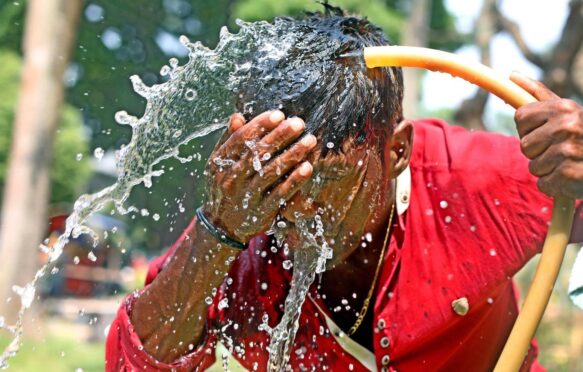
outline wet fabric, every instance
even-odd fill
[[[481,132],[471,133],[460,127],[449,126],[443,121],[433,119],[414,122],[415,135],[411,166],[411,197],[407,211],[395,221],[376,291],[374,307],[373,351],[377,369],[405,371],[442,370],[485,371],[492,369],[511,329],[518,312],[516,291],[511,278],[527,261],[540,251],[546,232],[552,206],[551,200],[536,189],[536,179],[529,174],[526,159],[520,152],[517,138]],[[106,367],[108,371],[127,370],[200,370],[213,366],[222,368],[223,362],[232,357],[239,366],[253,370],[265,370],[268,358],[266,348],[269,344],[268,335],[258,329],[264,315],[268,315],[269,325],[275,327],[281,315],[291,276],[291,270],[284,270],[282,253],[272,253],[270,237],[258,235],[234,263],[228,275],[234,280],[230,286],[223,284],[208,311],[207,332],[204,341],[193,348],[193,352],[169,364],[160,363],[145,352],[130,320],[132,305],[139,293],[127,296],[110,328],[106,351]],[[333,317],[313,287],[310,297],[304,304],[290,362],[291,369],[367,370],[361,357],[347,350],[342,341],[346,336],[337,330],[331,331],[327,320]],[[163,256],[152,262],[147,282],[151,282],[174,250],[195,240],[185,238],[193,225],[193,221],[180,240]],[[522,369],[534,371],[543,369],[536,361],[537,345],[533,342]],[[458,315],[452,306],[452,301],[467,298],[466,315]],[[230,306],[219,311],[218,302],[227,296]]]

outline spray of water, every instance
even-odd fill
[[[304,219],[301,215],[296,216],[296,233],[300,236],[301,246],[294,251],[294,267],[290,290],[285,300],[284,313],[276,328],[270,329],[264,322],[263,327],[270,335],[268,370],[273,371],[284,371],[289,360],[295,336],[299,326],[299,319],[302,307],[309,289],[313,282],[316,274],[324,272],[326,261],[332,257],[332,250],[328,245],[324,237],[324,226],[320,215],[324,212],[320,210],[313,220]]]
[[[171,59],[168,66],[163,66],[160,73],[169,78],[165,83],[147,87],[137,75],[130,78],[135,92],[146,99],[147,103],[143,117],[136,118],[121,110],[114,117],[120,125],[129,125],[132,129],[132,140],[115,154],[118,176],[115,183],[94,194],[81,196],[75,203],[73,211],[66,221],[65,231],[51,248],[40,246],[49,256],[47,264],[38,270],[33,279],[26,286],[13,288],[21,299],[21,306],[16,324],[7,326],[0,316],[0,327],[12,334],[12,340],[0,357],[0,368],[8,368],[8,359],[16,354],[21,344],[23,316],[35,298],[35,290],[39,280],[51,272],[69,239],[88,233],[97,245],[97,235],[85,225],[91,215],[112,203],[120,214],[138,211],[135,207],[127,206],[126,202],[133,187],[143,183],[146,188],[152,186],[152,178],[161,176],[165,171],[158,166],[161,161],[172,157],[184,162],[191,160],[179,158],[179,148],[193,139],[225,127],[230,114],[236,111],[236,100],[244,102],[242,109],[245,114],[253,115],[268,109],[276,108],[285,101],[290,108],[309,88],[318,91],[342,89],[351,94],[359,93],[348,89],[355,85],[350,82],[363,77],[334,62],[339,44],[324,42],[321,35],[307,35],[305,25],[298,26],[285,19],[279,19],[272,24],[265,22],[248,23],[237,21],[241,31],[231,35],[226,28],[222,28],[218,45],[213,51],[199,43],[190,43],[186,37],[179,39],[189,51],[189,61],[180,67],[177,59]],[[306,221],[302,227],[305,244],[295,257],[292,290],[285,304],[286,311],[280,324],[272,332],[270,368],[276,370],[283,368],[287,361],[297,326],[298,315],[306,293],[316,273],[324,270],[324,262],[331,252],[322,239],[322,221],[314,220],[311,227],[317,231],[311,235]],[[306,123],[320,123],[327,107],[325,103],[307,108],[311,116]],[[299,57],[289,62],[284,57],[300,51],[311,52],[316,41],[315,37],[319,37],[321,50],[311,55],[310,59]],[[338,78],[330,88],[317,80],[323,67],[335,73]],[[343,112],[344,102],[339,104],[339,115],[354,115],[354,109]],[[281,79],[281,74],[291,75],[290,83]],[[255,98],[254,93],[262,92],[264,100]],[[281,80],[290,85],[283,87],[277,85]],[[259,160],[255,171],[262,172]],[[378,94],[365,95],[377,100]]]

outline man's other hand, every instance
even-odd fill
[[[313,167],[305,158],[316,147],[317,139],[311,133],[299,139],[306,127],[302,119],[295,117],[286,119],[281,111],[276,110],[260,114],[247,123],[241,114],[232,114],[228,129],[211,154],[207,166],[207,200],[204,206],[204,212],[209,219],[233,238],[245,243],[260,232],[267,230],[281,208],[301,187],[312,176]]]
[[[539,102],[528,104],[518,109],[515,114],[515,120],[521,140],[521,150],[530,160],[529,169],[532,174],[539,178],[538,186],[541,191],[550,196],[557,196],[561,195],[577,199],[583,198],[583,108],[572,100],[560,98],[541,83],[514,72],[510,79],[532,94]]]

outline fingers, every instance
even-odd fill
[[[215,147],[217,151],[221,149],[221,147],[229,138],[233,133],[245,124],[245,120],[242,114],[238,113],[234,113],[230,118],[227,126],[227,130],[223,132]]]
[[[261,156],[266,153],[274,154],[286,147],[300,136],[303,131],[305,126],[304,122],[300,118],[294,117],[295,118],[290,118],[284,121],[271,132],[266,135],[260,142],[258,146],[259,150],[259,155]]]
[[[551,106],[544,102],[535,102],[523,106],[517,109],[515,112],[514,118],[519,136],[523,137],[542,125],[546,123],[548,119],[552,116],[553,110]]]
[[[305,161],[292,172],[287,179],[276,187],[269,196],[270,204],[280,208],[280,202],[283,200],[287,201],[292,198],[295,193],[310,179],[313,171],[313,167],[309,162]]]
[[[235,130],[219,150],[220,155],[224,157],[239,156],[246,147],[246,141],[251,140],[258,140],[279,125],[285,118],[284,114],[278,110],[265,112],[252,119],[249,123],[236,127],[240,124],[234,123]]]
[[[529,159],[534,159],[539,156],[549,148],[557,138],[554,137],[553,128],[543,126],[535,129],[527,135],[521,138],[520,144],[522,153]]]
[[[266,190],[270,188],[281,178],[285,175],[299,163],[304,160],[307,156],[315,147],[317,143],[316,137],[312,134],[308,134],[295,144],[291,148],[275,158],[263,167],[264,176],[256,175],[255,178],[255,186],[263,190]]]
[[[230,118],[228,127],[228,131],[229,135],[232,134],[239,129],[245,124],[245,119],[243,115],[239,113],[234,113]]]
[[[581,185],[583,181],[583,170],[576,161],[568,160],[563,162],[553,171],[547,175],[540,178],[537,183],[540,190],[544,193],[552,197],[555,197],[560,195],[576,199],[583,198],[583,189]]]
[[[518,85],[534,96],[537,100],[541,101],[560,98],[543,84],[535,80],[531,79],[524,75],[518,72],[512,72],[509,79]]]

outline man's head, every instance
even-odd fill
[[[270,109],[279,108],[288,116],[297,116],[305,119],[307,132],[315,134],[322,144],[324,155],[331,148],[339,149],[346,139],[352,138],[358,143],[375,138],[381,143],[402,118],[403,83],[401,69],[397,67],[368,69],[359,58],[340,58],[342,54],[362,51],[366,46],[389,45],[380,29],[365,19],[350,16],[310,14],[302,19],[276,18],[272,33],[249,58],[251,69],[241,69],[237,73],[245,75],[245,84],[239,88],[239,110],[250,116]]]
[[[242,82],[237,87],[239,110],[249,118],[262,112],[278,108],[288,116],[296,116],[304,119],[306,132],[314,134],[319,144],[306,158],[314,168],[311,177],[279,212],[289,222],[296,222],[298,215],[308,219],[318,213],[325,225],[325,234],[342,252],[334,257],[341,259],[353,249],[364,232],[376,229],[368,222],[385,223],[393,200],[392,179],[408,165],[412,135],[411,124],[402,120],[403,83],[400,67],[368,69],[360,58],[343,58],[346,53],[361,53],[366,46],[384,45],[388,44],[380,29],[364,19],[339,15],[327,16],[312,14],[302,19],[278,18],[272,26],[264,24],[243,25],[241,33],[253,48],[239,60],[232,76],[234,81]]]

